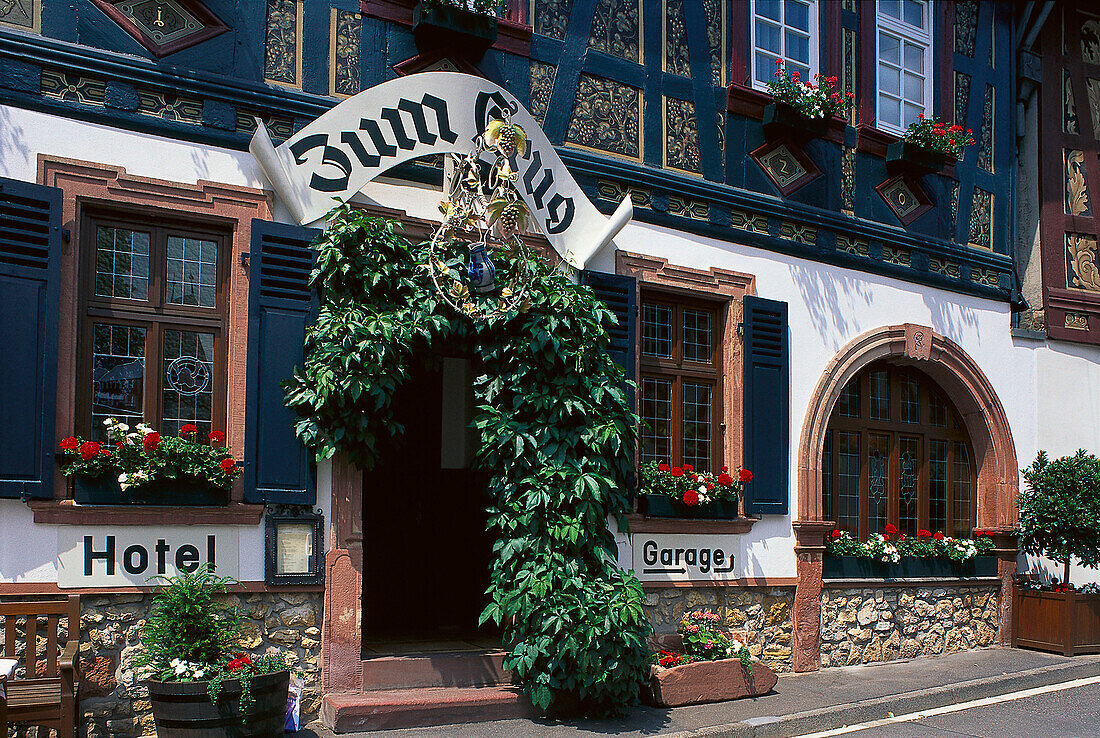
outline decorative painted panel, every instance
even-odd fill
[[[648,190],[603,179],[597,181],[597,197],[617,204],[621,202],[625,195],[629,194],[634,206],[646,208],[650,207],[652,202],[652,195]]]
[[[264,76],[266,81],[297,88],[301,88],[302,62],[302,48],[301,33],[303,8],[301,0],[267,0]]]
[[[361,40],[362,16],[358,13],[332,8],[330,18],[329,45],[329,91],[332,96],[351,96],[361,91]]]
[[[836,235],[836,250],[846,253],[859,256],[866,257],[870,257],[869,243],[865,240],[841,234]]]
[[[697,124],[694,105],[692,102],[669,97],[664,97],[664,163],[667,167],[695,174],[701,174],[701,165]]]
[[[255,118],[259,117],[264,123],[273,141],[281,141],[290,138],[295,131],[293,120],[279,116],[262,115],[256,112],[238,108],[237,112],[236,125],[237,130],[251,137],[256,128]]]
[[[710,56],[710,63],[712,82],[715,86],[726,86],[726,70],[727,66],[726,49],[728,45],[726,41],[728,23],[726,18],[727,4],[724,0],[703,0],[703,9]]]
[[[188,123],[194,125],[202,125],[202,101],[197,99],[178,96],[166,93],[138,90],[139,103],[138,112],[144,115],[161,118],[165,120]]]
[[[572,0],[531,0],[529,15],[532,21],[533,32],[560,40],[564,40],[572,6]]]
[[[985,249],[992,250],[993,239],[992,228],[993,204],[994,199],[993,194],[976,186],[973,191],[969,236],[969,245]]]
[[[903,225],[908,225],[931,208],[931,203],[927,195],[918,183],[904,175],[892,178],[874,188],[885,201],[890,209]]]
[[[1080,150],[1064,150],[1065,174],[1065,213],[1074,216],[1092,216],[1087,183],[1087,174],[1084,153]]]
[[[782,195],[786,196],[820,175],[820,171],[799,147],[789,146],[783,140],[769,142],[751,152],[751,156],[760,166]]]
[[[812,227],[791,222],[783,221],[780,225],[780,237],[795,242],[810,245],[815,245],[817,241],[817,229]]]
[[[45,96],[59,100],[103,107],[106,93],[106,83],[102,81],[83,77],[51,69],[43,69],[41,73],[40,85],[41,93]]]
[[[934,273],[949,277],[954,279],[958,279],[960,275],[960,268],[958,263],[948,260],[935,257],[929,258],[929,270]]]
[[[533,115],[541,126],[544,122],[545,117],[553,87],[556,71],[556,66],[532,60],[530,72],[530,108]]]
[[[567,143],[586,148],[640,160],[642,154],[640,121],[642,116],[642,92],[637,88],[604,78],[586,74],[580,74],[573,113],[565,139]]]
[[[596,10],[593,18],[591,35],[589,41],[590,47],[633,62],[642,63],[642,58],[639,42],[641,35],[641,27],[640,0],[597,0]]]
[[[954,49],[956,53],[960,53],[972,58],[974,57],[977,26],[978,4],[976,0],[959,0],[955,7],[955,22]]]
[[[158,57],[163,57],[205,41],[229,30],[227,26],[199,0],[91,0],[93,4],[149,51]]]
[[[1100,140],[1100,79],[1096,79],[1090,77],[1086,79],[1086,93],[1093,126],[1093,136],[1096,140]]]
[[[1070,312],[1065,312],[1064,328],[1072,330],[1089,331],[1088,318],[1088,314],[1084,313]]]
[[[955,70],[954,75],[954,122],[965,127],[969,103],[970,85],[971,79],[970,75]]]
[[[960,189],[960,185],[958,181],[953,181],[951,185],[951,200],[950,227],[951,239],[957,241],[958,219],[959,197]]]
[[[995,130],[994,115],[995,93],[993,85],[987,83],[983,100],[983,109],[977,160],[977,166],[988,172],[993,173],[994,169],[994,155],[993,151]]]
[[[742,230],[760,234],[768,234],[769,231],[767,218],[758,214],[750,213],[734,208],[731,212],[731,227],[738,230]]]
[[[841,87],[845,96],[857,93],[858,86],[857,81],[856,62],[858,54],[856,42],[856,33],[855,29],[843,28]],[[850,125],[858,125],[858,105],[850,105],[848,111],[848,121]]]
[[[683,0],[664,0],[664,22],[662,64],[663,71],[686,77],[691,76],[686,35]]]
[[[0,5],[0,26],[7,26],[38,33],[41,27],[41,0],[1,0]]]
[[[1081,54],[1081,59],[1085,64],[1100,65],[1100,20],[1094,18],[1090,18],[1081,24],[1080,38]]]
[[[842,209],[847,215],[852,215],[854,211],[854,179],[855,159],[856,151],[854,147],[844,147],[841,160],[841,171],[842,175],[841,184],[841,203]]]
[[[1063,131],[1068,134],[1079,134],[1079,129],[1075,101],[1070,76],[1068,70],[1065,70],[1063,74]]]
[[[670,195],[668,211],[673,215],[705,221],[708,219],[709,211],[709,207],[708,203],[695,200],[677,195]]]
[[[1000,273],[995,270],[974,267],[971,271],[971,280],[977,284],[988,287],[997,287],[1000,279]]]
[[[1085,234],[1066,233],[1066,271],[1068,288],[1100,293],[1100,272],[1097,265],[1097,237]]]

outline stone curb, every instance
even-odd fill
[[[1022,690],[1100,675],[1100,657],[1077,657],[1083,659],[1070,664],[1059,664],[904,693],[785,715],[753,718],[742,722],[668,734],[667,738],[753,738],[767,736],[795,736],[885,718],[889,711],[896,715],[941,707],[956,703],[996,696]]]

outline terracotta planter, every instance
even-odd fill
[[[763,112],[762,124],[766,134],[770,137],[786,134],[796,138],[806,139],[823,137],[828,131],[830,122],[828,117],[818,118],[811,118],[803,114],[796,108],[789,104],[777,101],[766,105]]]
[[[254,703],[245,714],[240,713],[241,686],[238,680],[226,680],[216,703],[211,703],[207,693],[207,682],[162,682],[148,679],[147,684],[158,738],[257,738],[283,735],[289,683],[289,671],[254,676],[251,686]]]
[[[74,477],[74,498],[77,503],[88,505],[115,505],[130,504],[184,506],[223,506],[229,503],[229,490],[215,487],[203,479],[189,476],[151,481],[143,485],[132,487],[125,491],[121,490],[117,479],[111,477],[89,478],[78,475]]]
[[[639,497],[639,512],[648,517],[714,519],[730,520],[738,518],[738,507],[736,501],[728,502],[717,502],[692,506],[688,506],[665,495],[644,494]]]
[[[1017,587],[1015,591],[1015,601],[1013,609],[1013,646],[1060,653],[1067,656],[1091,653],[1100,653],[1100,594],[1061,593],[1021,589]]]
[[[731,700],[762,695],[771,691],[777,685],[777,676],[766,664],[753,660],[751,672],[736,658],[716,661],[700,661],[669,668],[652,666],[645,696],[647,702],[656,706],[669,707]]]
[[[948,162],[948,155],[938,151],[922,147],[905,140],[900,140],[890,143],[887,147],[886,162],[889,171],[906,171],[920,176],[941,171]]]
[[[958,563],[947,558],[930,557],[903,557],[899,563],[885,563],[868,557],[846,556],[835,556],[827,554],[823,556],[822,577],[828,579],[902,579],[935,577],[948,578],[975,577],[993,577],[997,575],[997,557],[980,555]]]

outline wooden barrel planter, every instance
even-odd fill
[[[163,682],[151,680],[147,682],[158,738],[266,738],[283,735],[286,712],[290,672],[283,672],[253,676],[250,689],[255,700],[246,714],[240,712],[241,685],[238,680],[226,680],[216,703],[211,703],[207,691],[207,682]]]

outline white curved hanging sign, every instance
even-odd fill
[[[541,230],[565,261],[578,268],[612,240],[632,217],[632,206],[628,195],[609,219],[599,212],[573,178],[532,115],[507,91],[482,77],[450,72],[426,72],[395,79],[362,91],[323,114],[277,148],[272,143],[263,124],[259,122],[249,148],[298,222],[304,225],[322,218],[336,203],[347,201],[368,183],[396,165],[419,157],[449,153],[466,154],[474,140],[505,107],[528,135],[529,145],[524,155],[515,154],[513,169],[520,174],[515,186]]]

